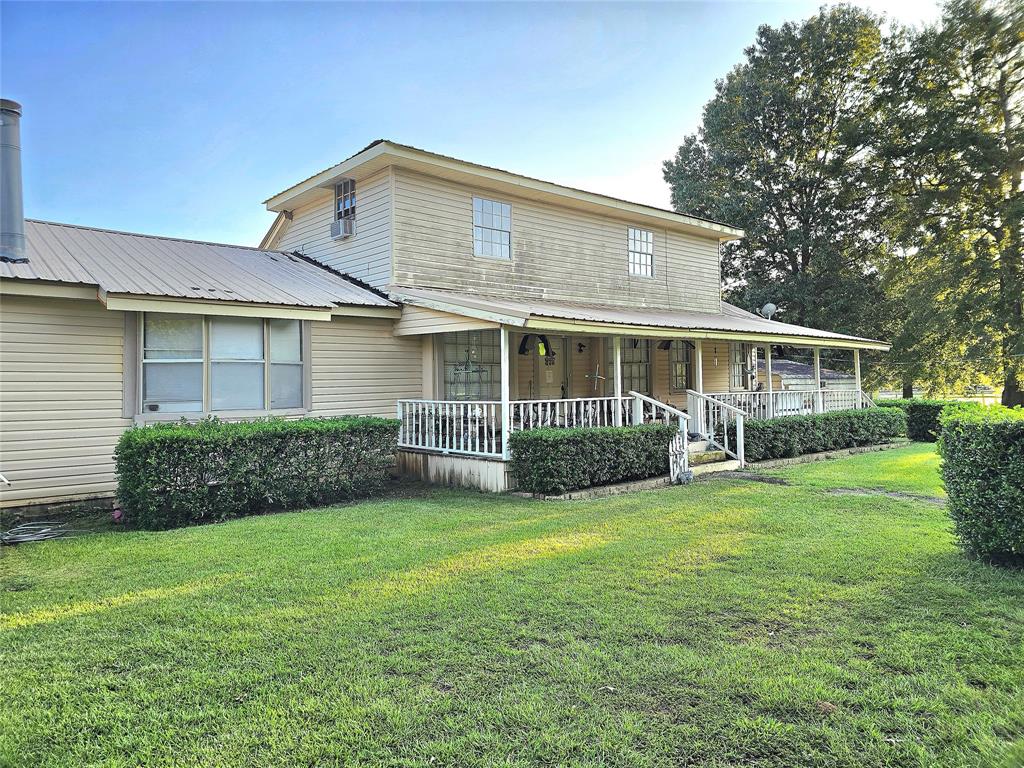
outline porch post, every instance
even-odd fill
[[[823,412],[823,401],[821,389],[820,352],[820,348],[815,347],[813,350],[813,364],[814,386],[815,391],[814,404],[815,412],[819,413]]]
[[[767,396],[767,409],[768,417],[771,418],[774,416],[774,406],[772,376],[772,360],[771,343],[765,345],[765,380]]]
[[[862,401],[861,392],[862,383],[861,378],[860,353],[859,349],[854,349],[853,351],[855,386],[857,393],[857,407],[860,407],[861,401]]]
[[[699,339],[695,341],[695,373],[694,390],[699,393],[703,394],[704,390],[703,385],[703,367],[702,340]]]
[[[622,404],[621,399],[623,394],[622,389],[622,338],[619,336],[614,336],[612,340],[613,354],[614,378],[614,395],[616,399],[613,411],[613,424],[616,426],[622,426]]]
[[[502,458],[507,461],[510,456],[509,444],[510,430],[510,355],[509,332],[507,326],[502,325],[499,332],[500,338],[500,365],[501,379],[500,386],[501,408],[501,432]]]

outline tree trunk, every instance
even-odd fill
[[[905,399],[909,399],[914,397],[913,386],[913,380],[905,380],[902,385],[902,397]]]
[[[1001,401],[1002,405],[1010,407],[1019,406],[1024,407],[1024,390],[1019,385],[1015,371],[1011,369],[1008,371],[1004,385]]]

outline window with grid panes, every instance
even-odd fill
[[[631,227],[628,230],[628,252],[629,274],[634,276],[653,277],[654,273],[653,248],[653,232]]]
[[[474,255],[494,258],[511,259],[510,233],[511,229],[511,205],[482,198],[473,197],[473,231]]]
[[[499,330],[482,330],[450,333],[444,334],[443,353],[445,400],[500,400],[501,372]]]

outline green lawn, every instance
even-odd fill
[[[945,494],[939,473],[940,461],[934,444],[924,443],[913,443],[897,451],[884,451],[862,454],[851,460],[837,461],[822,461],[811,464],[797,465],[775,470],[766,471],[765,474],[781,477],[792,483],[823,488],[855,488],[876,489],[935,498],[944,498]]]
[[[1022,765],[1024,759],[1024,576],[967,561],[955,550],[941,505],[877,495],[832,495],[827,485],[873,487],[935,488],[935,463],[924,459],[930,445],[839,460],[785,473],[794,485],[715,479],[685,487],[588,502],[548,502],[439,491],[429,496],[270,516],[172,532],[99,534],[4,551],[0,565],[0,765],[353,766],[835,766]]]

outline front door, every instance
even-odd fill
[[[569,389],[568,385],[567,348],[566,339],[562,337],[548,337],[554,355],[535,355],[535,375],[534,380],[537,384],[537,398],[546,400],[567,398]]]

